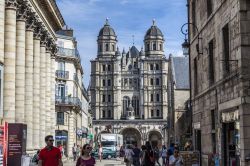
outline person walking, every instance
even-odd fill
[[[154,148],[154,154],[155,160],[158,166],[161,166],[160,162],[159,164],[160,153],[159,149],[156,145]]]
[[[119,156],[120,154],[121,163],[124,164],[124,158],[125,154],[124,147],[122,145],[120,149],[120,153]]]
[[[75,143],[74,142],[74,146],[72,148],[73,160],[76,161],[77,155],[77,147]]]
[[[166,164],[167,153],[167,149],[165,145],[163,145],[162,148],[161,152],[162,162],[162,166],[166,166],[167,162]]]
[[[94,156],[93,158],[90,154],[92,150],[92,148],[89,144],[85,144],[82,149],[81,154],[81,155],[77,160],[76,166],[94,166],[96,162],[95,161]]]
[[[59,149],[59,148],[53,146],[53,144],[54,140],[52,135],[49,135],[45,137],[46,148],[45,146],[41,151],[40,150],[39,157],[38,166],[63,166],[61,153]]]
[[[183,160],[181,155],[180,157],[179,151],[180,150],[176,149],[174,150],[174,154],[170,156],[169,161],[169,166],[182,166],[183,164]]]
[[[140,156],[141,160],[141,166],[145,166],[146,164],[146,158],[145,160],[146,156],[146,151],[147,149],[145,145],[142,145],[141,148],[141,152]]]
[[[125,150],[125,157],[124,161],[126,162],[126,166],[131,166],[133,162],[133,157],[134,153],[130,145],[129,144]]]
[[[140,166],[140,155],[141,151],[137,146],[137,144],[135,144],[133,150],[134,155],[133,156],[133,165],[136,166]]]
[[[146,166],[155,166],[155,162],[154,153],[151,145],[149,141],[147,141],[145,147],[147,149],[143,150],[144,152],[142,162],[143,164],[141,165]]]
[[[100,162],[101,162],[103,155],[103,149],[101,145],[98,145],[98,155]]]

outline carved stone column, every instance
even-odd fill
[[[15,66],[16,56],[16,16],[17,2],[14,0],[6,0],[5,3],[6,7],[5,8],[5,26],[4,47],[4,66],[5,64],[4,71],[4,78],[3,97],[4,95],[3,101],[3,105],[4,117],[5,121],[10,122],[15,122],[15,70],[16,64]]]
[[[45,66],[46,58],[46,43],[42,43],[40,53],[40,119],[40,145],[44,145],[45,129],[46,121],[45,123],[46,107],[45,102],[46,82],[45,78],[46,74],[45,75],[45,70],[46,64]],[[46,39],[43,40],[47,40],[47,37]]]
[[[46,101],[45,99],[46,105],[46,115],[45,113],[46,117],[45,119],[46,121],[46,132],[49,132],[47,133],[52,134],[51,131],[51,126],[52,128],[51,122],[52,124],[51,119],[51,103],[50,105],[51,99],[51,78],[50,74],[51,68],[51,51],[52,50],[48,49],[46,51],[46,72],[45,70],[46,78]]]
[[[0,63],[4,63],[4,35],[5,19],[5,2],[6,1],[2,0],[0,2]]]
[[[26,29],[25,24],[26,26],[27,9],[25,5],[26,4],[18,4],[17,16],[16,41],[16,54],[19,56],[16,56],[16,82],[15,86],[16,88],[15,95],[16,93],[16,104],[15,108],[16,112],[15,117],[17,123],[24,123],[25,105],[25,101],[24,97],[25,93],[25,35]]]
[[[25,48],[26,52],[25,53],[25,122],[27,125],[27,151],[32,150],[33,150],[33,47],[34,42],[33,37],[34,20],[32,16],[30,16],[27,21],[26,30],[26,37]]]
[[[55,108],[55,55],[53,55],[54,54],[56,53],[52,51],[52,54],[53,56],[51,56],[51,82],[51,108],[50,107],[51,111],[50,109],[51,115],[51,121],[52,123],[51,126],[52,124],[51,129],[52,135],[56,136],[55,135],[55,127],[56,123]]]
[[[35,28],[34,35],[34,46],[33,67],[33,121],[33,141],[34,149],[39,149],[40,129],[40,54],[40,43],[41,31],[40,26],[41,28],[41,23],[37,23]]]

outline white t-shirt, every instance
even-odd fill
[[[182,164],[183,160],[182,162],[182,157],[179,156],[179,157],[178,161],[177,161],[174,166],[180,166],[184,164]],[[175,160],[176,161],[176,157],[175,159],[174,155],[171,155],[169,159],[169,164],[174,164]]]

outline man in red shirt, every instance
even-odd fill
[[[38,166],[63,166],[61,153],[59,149],[59,148],[53,146],[53,144],[54,140],[52,135],[49,135],[45,137],[45,141],[47,145],[47,146],[40,151],[39,155],[39,159]]]

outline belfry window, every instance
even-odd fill
[[[150,44],[147,44],[147,51],[150,51]]]
[[[113,43],[112,48],[112,50],[115,51],[115,47]]]
[[[109,51],[109,45],[107,43],[105,46],[105,50],[108,51]]]
[[[102,52],[102,46],[103,45],[99,44],[99,52]]]
[[[160,100],[160,95],[158,93],[156,96],[156,101],[159,102]]]
[[[153,43],[153,50],[156,51],[156,43]]]
[[[159,44],[160,49],[162,52],[163,48],[162,50],[162,44]]]
[[[153,96],[155,95],[151,94],[150,99],[151,103],[152,102],[154,101],[153,97],[154,98]]]
[[[156,70],[159,70],[159,64],[156,64]]]

